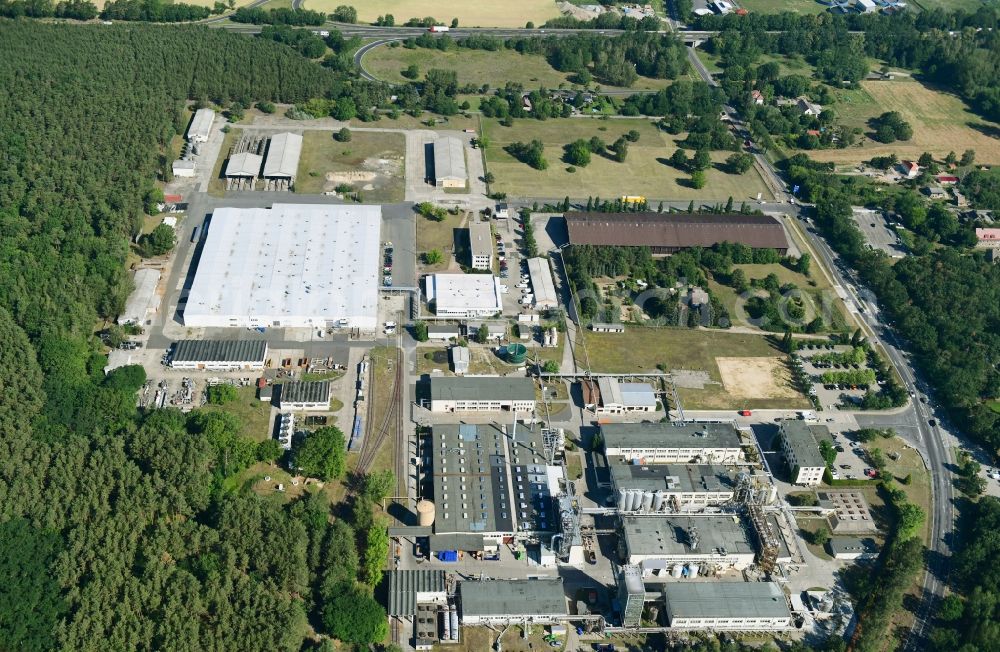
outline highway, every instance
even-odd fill
[[[915,614],[915,622],[905,645],[906,650],[922,649],[935,606],[942,597],[949,568],[955,518],[953,481],[949,466],[952,462],[949,445],[944,440],[953,441],[955,437],[942,430],[939,418],[933,427],[929,422],[933,417],[921,401],[912,400],[907,409],[893,416],[894,421],[905,420],[906,429],[915,431],[914,443],[929,468],[931,481],[931,513],[927,515],[930,526],[929,549],[932,553],[922,582],[920,602]],[[891,327],[881,322],[877,305],[865,299],[856,275],[840,262],[836,254],[816,231],[802,228],[802,223],[795,219],[786,219],[786,223],[798,232],[820,258],[834,280],[847,294],[845,302],[873,343],[881,346],[912,397],[921,396],[923,386]],[[779,174],[762,154],[755,153],[755,164],[779,202],[785,199],[794,202]],[[693,48],[688,47],[688,56],[694,68],[706,83],[716,87],[716,82],[697,56]],[[735,126],[742,125],[734,108],[727,106],[723,109]]]

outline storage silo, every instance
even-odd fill
[[[643,493],[641,505],[641,509],[646,512],[651,511],[653,503],[654,497],[653,491],[648,490]]]
[[[525,362],[527,353],[527,349],[523,344],[513,343],[506,346],[506,361],[512,364],[521,364]]]
[[[623,489],[619,489],[617,493],[617,509],[622,512],[627,511],[627,504],[629,496],[627,490]]]
[[[637,490],[629,490],[629,502],[628,506],[627,511],[637,511],[641,503],[641,491]]]
[[[689,564],[689,577],[693,579],[697,577],[699,573],[700,569],[699,564]]]
[[[673,566],[671,574],[673,578],[678,579],[682,577],[684,569],[684,564],[677,564]]]
[[[429,527],[434,525],[436,508],[433,502],[426,500],[420,500],[416,506],[418,521],[418,525],[421,527]]]
[[[656,490],[654,493],[654,497],[652,507],[653,512],[658,512],[662,511],[665,501],[665,497],[664,493],[660,490]]]
[[[457,607],[455,605],[451,605],[449,615],[451,635],[450,640],[457,641],[459,637],[459,623],[457,611]]]
[[[442,633],[442,640],[451,640],[451,631],[449,614],[448,610],[443,610],[439,612],[441,615],[443,623]]]

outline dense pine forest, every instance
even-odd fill
[[[343,93],[350,85],[283,45],[201,28],[128,25],[61,26],[24,21],[0,21],[0,324],[0,612],[0,650],[298,650],[324,647],[316,633],[359,642],[385,637],[385,618],[366,584],[380,573],[360,569],[357,542],[371,518],[370,500],[361,493],[347,519],[332,520],[325,498],[310,496],[285,507],[247,492],[226,489],[215,463],[222,448],[236,444],[231,419],[190,418],[172,409],[137,415],[134,396],[145,375],[136,366],[104,378],[94,330],[121,307],[130,289],[125,267],[128,243],[140,225],[143,199],[165,164],[161,154],[173,135],[186,127],[185,101],[296,102]]]

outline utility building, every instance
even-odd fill
[[[207,108],[203,108],[196,111],[189,126],[187,133],[187,140],[191,143],[200,143],[208,141],[211,133],[211,129],[215,118],[215,112],[211,109]]]
[[[260,174],[263,160],[260,155],[250,152],[240,152],[231,156],[228,160],[226,165],[225,176],[229,181],[243,181],[249,183],[251,188]]]
[[[671,423],[608,423],[600,426],[607,456],[617,456],[646,463],[680,463],[733,464],[741,461],[742,455],[740,434],[731,423],[688,423],[683,425]]]
[[[305,204],[276,204],[270,209],[219,208],[214,212],[183,315],[185,325],[197,327],[332,327],[338,325],[369,331],[376,330],[381,212],[380,206]]]
[[[238,370],[264,370],[268,349],[266,341],[230,340],[182,340],[175,343],[169,357],[170,367],[177,369],[217,371]]]
[[[465,188],[467,183],[467,174],[463,142],[456,137],[441,137],[433,143],[434,179],[435,186],[445,188]]]
[[[657,407],[656,393],[649,383],[621,383],[617,379],[609,377],[599,377],[595,382],[592,378],[581,381],[585,407],[595,413],[603,415],[612,414],[622,414],[634,412],[642,412],[651,413],[656,411]]]
[[[149,315],[155,312],[158,304],[156,289],[161,276],[159,271],[155,269],[145,268],[136,271],[134,278],[135,289],[128,298],[124,311],[117,319],[118,325],[129,324],[141,325],[145,323]]]
[[[792,484],[815,486],[821,484],[826,463],[820,451],[817,441],[817,436],[829,435],[829,431],[825,426],[817,425],[811,425],[799,420],[784,420],[779,430],[783,454],[791,472]]]
[[[265,190],[288,190],[293,186],[297,172],[304,137],[296,133],[284,132],[271,137],[264,166],[263,174],[265,181]]]
[[[568,620],[568,606],[562,578],[546,579],[533,579],[472,581],[464,581],[459,584],[462,625],[501,625],[513,623],[528,623],[549,624]]]
[[[733,499],[736,486],[736,474],[725,468],[706,465],[643,465],[629,464],[618,458],[610,458],[609,465],[617,509],[621,513],[698,512],[710,506],[717,506]]]
[[[483,274],[433,274],[426,277],[426,294],[428,303],[433,304],[435,313],[439,316],[460,318],[479,317],[490,317],[502,312],[502,299],[499,280],[495,276]]]
[[[431,412],[486,412],[509,411],[531,414],[535,408],[535,386],[532,379],[525,377],[497,377],[476,376],[463,378],[447,377],[435,377],[430,380]]]
[[[694,247],[709,247],[724,242],[740,243],[755,249],[772,248],[784,255],[789,247],[783,226],[774,218],[761,215],[727,214],[719,215],[642,212],[644,213],[615,213],[569,212],[565,214],[570,244],[601,246],[648,247],[654,255],[664,255]]]
[[[488,223],[478,222],[472,222],[469,226],[468,231],[470,242],[470,264],[473,269],[486,270],[492,270],[493,252],[493,238],[492,231]]]
[[[688,575],[707,574],[709,570],[745,569],[754,562],[756,552],[749,533],[736,514],[721,514],[712,516],[680,516],[674,515],[658,517],[622,516],[622,523],[624,552],[627,563],[641,566],[645,574],[670,571],[677,565],[684,565]]]
[[[780,586],[774,582],[674,582],[664,585],[664,596],[667,620],[670,627],[677,629],[729,631],[778,631],[792,628],[792,619],[785,595]]]
[[[535,307],[539,309],[550,309],[558,306],[558,300],[548,259],[538,257],[527,260],[528,270],[535,299]]]
[[[330,403],[331,389],[329,381],[309,381],[303,382],[293,381],[280,384],[279,403],[279,409],[284,410],[329,411]]]

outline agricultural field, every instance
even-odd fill
[[[773,14],[785,12],[790,12],[802,15],[815,14],[823,13],[830,8],[826,5],[822,4],[816,0],[740,0],[740,6],[751,12],[767,14]]]
[[[402,83],[409,81],[401,75],[401,71],[412,65],[418,66],[420,79],[431,68],[454,70],[457,74],[459,84],[488,85],[493,88],[502,88],[508,81],[521,83],[527,88],[572,86],[568,74],[555,70],[542,55],[528,55],[505,49],[495,52],[480,50],[458,49],[444,52],[425,48],[412,49],[384,46],[368,51],[363,60],[363,66],[371,74],[383,80],[395,83]],[[669,80],[640,77],[631,89],[659,89],[669,85]],[[616,88],[602,85],[606,90]],[[474,107],[478,102],[472,101]]]
[[[529,119],[517,120],[512,128],[504,127],[494,120],[483,120],[483,132],[490,142],[486,152],[488,169],[498,179],[492,188],[514,197],[576,198],[591,195],[607,198],[632,195],[682,200],[725,201],[731,196],[737,203],[755,199],[758,193],[768,200],[772,197],[756,170],[752,169],[743,175],[731,175],[718,168],[730,152],[712,152],[712,158],[716,165],[707,172],[707,184],[699,191],[688,185],[689,174],[678,170],[667,163],[679,139],[661,131],[649,120],[608,120],[575,118],[538,121]],[[609,144],[633,128],[640,132],[639,142],[630,143],[627,161],[620,163],[594,154],[589,165],[571,172],[562,160],[564,146],[579,138],[589,139],[595,135]],[[540,139],[545,145],[544,156],[548,162],[547,170],[537,170],[517,160],[503,149],[515,141],[527,142]]]
[[[692,409],[727,409],[789,407],[808,407],[808,401],[792,387],[790,373],[784,364],[784,355],[764,336],[711,330],[628,327],[624,334],[581,332],[579,337],[583,346],[577,346],[578,363],[585,365],[588,358],[592,372],[617,373],[655,371],[658,363],[673,371],[681,371],[678,389],[683,406]]]
[[[296,192],[312,194],[331,191],[339,184],[350,184],[355,191],[362,191],[365,201],[396,202],[403,200],[405,144],[404,135],[396,133],[353,131],[351,140],[347,142],[334,141],[332,132],[318,131],[306,131],[303,136],[303,146],[295,188]]]
[[[392,14],[399,26],[410,18],[432,16],[444,24],[450,24],[453,18],[458,18],[460,27],[523,27],[529,20],[539,26],[549,19],[558,17],[560,13],[554,0],[509,0],[505,2],[483,3],[464,2],[460,3],[443,3],[438,0],[368,0],[361,2],[354,0],[305,0],[303,6],[307,9],[329,13],[338,6],[346,4],[357,8],[359,22],[374,22],[379,15]]]
[[[859,145],[845,149],[818,150],[807,153],[815,160],[853,165],[879,155],[895,154],[901,159],[917,159],[925,150],[941,158],[951,150],[959,154],[967,149],[975,149],[977,162],[995,164],[1000,162],[1000,125],[985,120],[973,114],[958,97],[913,80],[862,82],[862,89],[850,92],[838,91],[843,100],[833,107],[843,124],[865,128],[867,120],[886,111],[898,111],[913,127],[913,139],[884,145],[864,136]]]

